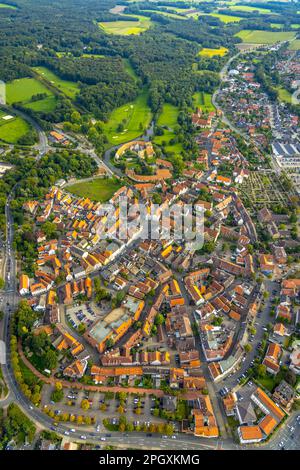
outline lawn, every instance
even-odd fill
[[[30,130],[30,125],[25,121],[19,117],[17,117],[10,121],[4,122],[6,123],[1,122],[0,127],[0,139],[7,143],[16,144],[20,138],[27,134]]]
[[[138,80],[138,76],[136,75],[135,71],[132,66],[129,60],[130,59],[123,59],[125,69],[128,74],[136,81]]]
[[[80,197],[87,197],[95,201],[105,202],[109,200],[113,195],[120,187],[119,182],[114,179],[95,178],[94,180],[87,182],[79,182],[67,187],[68,191]]]
[[[41,82],[33,78],[23,78],[21,79],[17,79],[13,81],[8,83],[6,87],[6,96],[8,104],[12,104],[18,102],[28,103],[31,100],[32,96],[40,93],[44,93],[49,96],[51,93]]]
[[[282,87],[278,87],[277,89],[279,96],[280,101],[286,102],[287,103],[291,103],[292,97],[291,93],[289,91]]]
[[[107,34],[122,35],[134,35],[139,34],[149,29],[152,23],[150,19],[144,16],[138,15],[131,15],[129,16],[137,18],[137,21],[128,21],[124,20],[108,22],[103,22],[99,23],[100,28],[104,30]],[[123,14],[122,17],[127,16]]]
[[[224,23],[238,22],[242,20],[243,18],[236,16],[227,15],[223,14],[214,13],[210,13],[209,16],[212,16],[218,18]]]
[[[240,32],[236,33],[235,37],[240,37],[244,43],[257,44],[272,44],[281,41],[287,41],[293,39],[295,36],[295,32],[290,31],[288,32],[275,32],[259,30],[241,30]]]
[[[77,83],[70,81],[64,80],[60,78],[53,72],[45,67],[34,67],[33,70],[34,70],[41,76],[47,80],[53,85],[57,88],[63,93],[70,98],[73,99],[78,92],[79,90],[79,86]]]
[[[203,48],[199,53],[198,55],[200,56],[207,57],[219,56],[223,57],[228,51],[228,49],[224,47],[221,47],[217,49],[205,48]]]
[[[200,108],[201,108],[203,112],[210,112],[215,110],[211,100],[212,99],[212,95],[208,93],[202,92],[198,92],[193,95],[194,105],[195,107]]]
[[[300,39],[295,39],[297,40],[292,41],[289,45],[288,49],[294,51],[300,50]]]
[[[170,144],[170,140],[175,136],[174,132],[174,128],[178,125],[177,120],[179,112],[177,107],[167,103],[163,106],[162,112],[159,117],[157,121],[157,125],[161,127],[165,127],[163,135],[154,137],[153,142],[158,145],[165,143],[164,148],[166,152],[170,152],[179,153],[183,150],[181,143]]]
[[[37,101],[28,103],[24,105],[25,108],[29,108],[37,112],[50,112],[54,111],[56,107],[57,101],[56,97],[53,95],[47,97],[42,100]]]
[[[124,105],[115,109],[111,114],[108,122],[103,123],[103,129],[110,143],[117,145],[134,139],[143,134],[145,129],[147,129],[151,121],[152,116],[150,108],[148,104],[148,93],[145,89],[133,102]],[[123,131],[118,130],[119,125],[123,125]]]

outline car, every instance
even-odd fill
[[[100,440],[102,441],[106,441],[106,438],[105,437],[101,437]]]
[[[82,435],[79,437],[83,440],[86,440],[88,438],[84,435]]]
[[[76,430],[72,428],[71,430],[70,428],[70,432],[75,433],[76,431]]]
[[[174,435],[173,434],[172,439],[176,439],[176,436]]]
[[[68,436],[70,433],[67,431],[65,431],[64,434]]]

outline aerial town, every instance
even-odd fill
[[[177,114],[177,131],[155,119],[126,140],[126,122],[120,124],[111,139],[98,144],[104,124],[97,128],[97,119],[84,116],[82,101],[71,116],[46,125],[41,117],[36,126],[40,143],[7,146],[0,138],[0,171],[3,211],[0,215],[1,238],[0,325],[8,359],[0,362],[0,432],[2,449],[76,450],[107,449],[210,450],[243,449],[293,450],[300,449],[300,237],[299,233],[300,161],[299,103],[297,92],[300,63],[299,49],[290,49],[288,39],[232,50],[222,61],[218,85],[210,92],[210,105],[199,102]],[[175,205],[192,225],[201,217],[202,243],[191,244],[188,231],[178,238],[176,231],[177,220],[172,210]],[[2,108],[4,121],[24,119],[25,104]],[[188,158],[168,150],[169,146],[189,150]],[[9,429],[22,426],[22,437]],[[28,126],[37,118],[28,112]],[[125,219],[121,201],[126,201]],[[151,223],[158,229],[154,237]]]

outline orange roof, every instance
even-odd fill
[[[261,402],[265,404],[270,411],[274,414],[281,420],[284,418],[285,414],[268,396],[262,389],[258,387],[256,391],[256,393]]]
[[[243,440],[249,440],[258,439],[262,439],[263,437],[262,431],[261,430],[259,426],[255,425],[251,426],[240,426],[240,428],[239,429]]]
[[[266,435],[269,435],[274,429],[277,425],[277,423],[275,419],[270,415],[266,415],[261,421],[259,424],[260,427]]]

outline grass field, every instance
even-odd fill
[[[7,4],[1,3],[0,4],[0,8],[4,8],[16,10],[17,8],[15,6]]]
[[[130,59],[123,59],[125,69],[128,74],[136,81],[138,80],[138,76],[136,75],[135,71],[132,66],[129,60]]]
[[[175,137],[174,130],[175,126],[178,125],[177,120],[179,112],[178,108],[170,104],[166,103],[163,107],[162,112],[159,117],[157,121],[157,125],[161,127],[165,127],[168,129],[164,129],[164,135],[160,136],[155,136],[153,141],[158,145],[166,144],[164,148],[166,152],[170,152],[179,153],[183,150],[181,143],[169,144],[170,140]]]
[[[279,96],[280,101],[286,102],[287,103],[291,103],[292,97],[291,93],[287,90],[285,88],[279,87],[277,89]]]
[[[72,185],[67,187],[68,191],[78,196],[83,197],[87,197],[95,201],[105,202],[109,200],[113,195],[120,187],[120,185],[117,180],[111,179],[96,178],[89,182],[76,183]]]
[[[242,30],[234,36],[241,38],[244,43],[257,44],[272,44],[281,41],[285,41],[293,39],[295,36],[295,32],[290,31],[288,32],[276,32],[257,30]]]
[[[218,18],[224,23],[238,22],[241,21],[242,18],[241,17],[228,15],[215,13],[210,13],[209,16],[212,16]]]
[[[116,145],[132,140],[140,136],[149,125],[152,117],[151,111],[148,105],[148,94],[145,89],[134,101],[117,108],[112,112],[108,122],[104,123],[103,126],[104,131],[110,143]],[[122,123],[124,130],[121,132],[118,131],[118,127]]]
[[[28,103],[24,105],[25,108],[29,108],[37,112],[51,112],[55,110],[57,103],[57,99],[54,95],[46,97],[42,100],[37,101]]]
[[[33,69],[40,75],[47,80],[57,88],[63,93],[70,98],[73,99],[78,92],[79,90],[79,86],[77,83],[70,81],[64,80],[60,78],[54,73],[50,70],[45,67],[34,67]]]
[[[27,134],[30,129],[30,125],[25,121],[19,117],[17,117],[12,120],[6,122],[1,120],[0,121],[0,139],[7,143],[16,144],[20,138]]]
[[[165,16],[174,19],[185,20],[189,19],[187,17],[176,14],[176,12],[169,12],[153,10],[143,10],[146,12],[152,13],[159,14],[163,16]]]
[[[17,79],[13,81],[8,83],[6,87],[6,96],[8,104],[12,104],[17,102],[21,102],[26,103],[30,101],[33,95],[41,93],[45,93],[50,97],[51,93],[42,83],[37,80],[33,78],[23,78],[21,79]]]
[[[295,50],[300,50],[300,39],[295,39],[297,40],[292,41],[289,45],[288,49],[290,50],[297,51]]]
[[[210,112],[215,110],[211,100],[212,99],[212,95],[208,93],[200,92],[198,92],[193,95],[194,104],[195,108],[201,108],[203,112]]]
[[[233,11],[251,12],[253,11],[258,12],[262,14],[270,14],[272,10],[268,9],[254,6],[238,5],[232,5],[234,6],[229,6],[228,8]]]
[[[207,57],[219,56],[223,57],[228,51],[228,49],[224,47],[220,47],[219,49],[203,48],[199,53],[200,56]]]
[[[138,19],[138,21],[132,22],[134,21],[119,20],[121,21],[103,22],[99,23],[100,28],[102,28],[105,32],[109,34],[120,35],[134,35],[139,34],[149,29],[152,23],[150,19],[144,16],[138,15],[129,15]],[[125,14],[121,16],[126,16]]]

